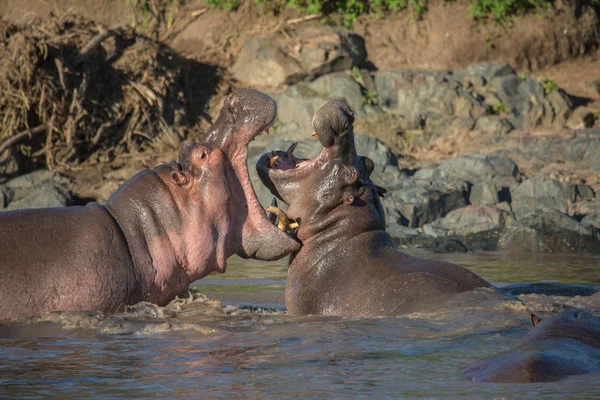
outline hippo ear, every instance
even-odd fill
[[[174,183],[181,187],[188,186],[191,182],[190,176],[187,172],[179,171],[172,171],[170,175],[170,176]]]
[[[374,169],[374,163],[369,157],[363,156],[359,156],[360,161],[363,167],[366,172],[366,176],[368,179],[372,173]]]
[[[542,319],[533,314],[530,314],[530,318],[532,326],[537,326],[542,320]]]

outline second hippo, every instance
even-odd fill
[[[310,314],[363,316],[380,315],[394,315],[426,309],[440,304],[455,294],[479,287],[489,287],[489,283],[467,269],[450,263],[421,259],[407,255],[394,248],[390,235],[386,233],[384,212],[379,198],[385,190],[376,186],[369,178],[374,166],[370,159],[358,155],[355,148],[353,129],[354,115],[348,104],[334,99],[320,109],[313,118],[315,133],[324,148],[318,157],[306,160],[298,159],[293,153],[294,145],[287,151],[277,151],[263,155],[257,163],[258,176],[274,195],[290,206],[286,215],[275,209],[283,220],[298,225],[297,236],[304,246],[290,256],[285,296],[288,313],[298,315]]]

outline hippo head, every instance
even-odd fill
[[[572,338],[595,346],[600,347],[600,319],[589,312],[576,309],[569,309],[542,320],[533,314],[531,314],[531,321],[534,328],[525,337],[522,341],[535,341],[546,338]]]
[[[297,236],[303,242],[317,234],[331,230],[338,231],[337,236],[355,235],[364,231],[385,229],[384,213],[378,195],[383,193],[383,189],[377,187],[369,178],[374,168],[374,163],[369,158],[357,155],[353,131],[354,113],[344,101],[332,100],[316,112],[312,122],[316,135],[324,148],[318,156],[312,159],[300,159],[293,155],[295,144],[286,151],[274,151],[262,156],[257,163],[258,176],[271,192],[289,206],[286,217],[279,210],[279,215],[298,224]]]
[[[263,260],[275,260],[299,249],[300,245],[297,240],[273,226],[269,221],[254,192],[247,169],[247,160],[248,144],[258,135],[266,131],[273,125],[276,115],[276,105],[272,98],[256,90],[243,89],[235,91],[227,97],[216,121],[199,143],[185,141],[180,148],[180,161],[184,168],[189,168],[190,160],[195,159],[191,155],[200,147],[220,149],[227,158],[229,178],[227,183],[230,194],[231,228],[228,253]],[[215,195],[213,200],[216,205],[223,206],[225,200]]]

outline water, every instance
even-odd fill
[[[282,312],[286,270],[283,261],[270,263],[231,259],[227,274],[210,276],[194,285],[212,299],[219,299],[226,308],[213,301],[181,301],[163,309],[146,306],[124,315],[108,316],[97,313],[66,313],[23,324],[0,325],[0,398],[333,398],[538,398],[600,398],[599,374],[585,375],[554,383],[510,385],[472,382],[459,371],[472,362],[515,346],[528,328],[529,311],[541,313],[557,311],[566,305],[583,307],[600,315],[600,295],[576,297],[577,293],[590,294],[600,288],[600,259],[587,256],[561,255],[511,256],[498,253],[441,255],[411,251],[421,256],[444,259],[466,266],[499,286],[543,281],[541,285],[523,285],[530,293],[513,300],[502,298],[490,291],[482,290],[462,295],[442,309],[392,318],[291,317]],[[553,297],[536,293],[551,290]]]

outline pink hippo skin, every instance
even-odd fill
[[[394,315],[421,310],[438,305],[457,293],[480,287],[490,286],[488,282],[463,267],[444,262],[421,259],[407,255],[394,248],[391,238],[385,231],[385,217],[379,197],[385,191],[373,183],[369,178],[374,166],[371,160],[356,154],[353,131],[354,115],[349,106],[342,101],[333,100],[320,109],[312,119],[315,132],[324,148],[319,156],[308,160],[297,159],[292,153],[294,145],[287,151],[276,151],[277,158],[266,153],[257,163],[258,176],[274,195],[289,205],[287,216],[298,223],[297,236],[303,243],[301,250],[291,253],[286,288],[286,305],[290,314],[301,315],[312,314],[366,316],[377,315]]]
[[[190,283],[214,271],[225,272],[227,258],[234,254],[272,259],[282,257],[299,248],[299,243],[270,224],[262,207],[258,210],[248,206],[257,198],[244,196],[245,191],[254,192],[240,183],[237,177],[241,168],[235,164],[249,141],[272,124],[276,113],[274,102],[267,96],[257,91],[243,90],[228,96],[221,114],[229,115],[229,120],[218,119],[211,132],[228,131],[229,146],[208,146],[185,142],[180,149],[180,163],[163,164],[152,170],[142,171],[120,187],[104,205],[93,203],[80,207],[15,211],[0,214],[0,320],[32,316],[54,311],[77,310],[114,312],[141,300],[163,305],[187,289]]]
[[[462,372],[476,381],[504,383],[516,383],[547,382],[556,381],[574,375],[600,372],[600,319],[586,311],[576,310],[567,310],[542,320],[532,315],[532,321],[534,328],[527,334],[519,345],[503,353],[476,362],[465,368]]]

